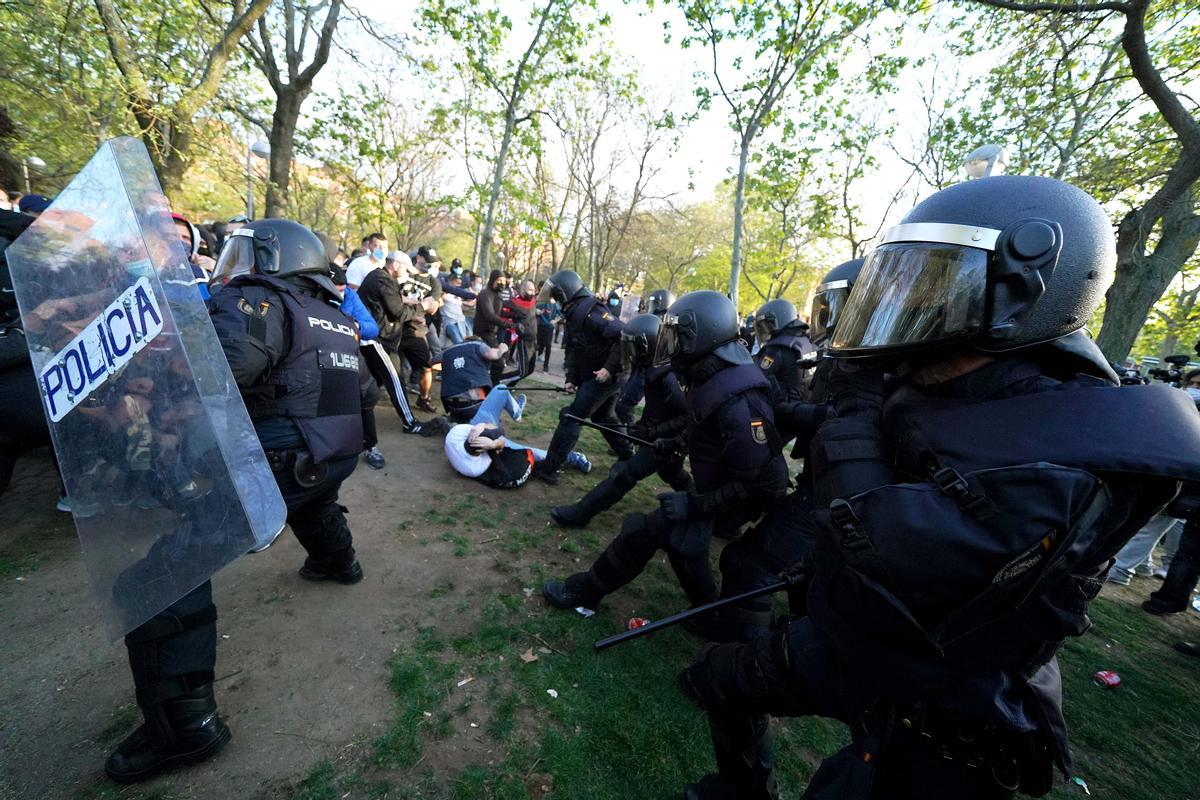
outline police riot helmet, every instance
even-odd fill
[[[745,364],[752,363],[749,353],[739,341],[740,326],[737,311],[729,298],[715,291],[701,290],[687,293],[672,304],[663,318],[657,341],[655,364],[671,363],[677,367],[689,366],[710,353],[731,364]]]
[[[835,327],[865,260],[860,258],[841,263],[828,273],[824,277],[815,290],[810,318],[809,336],[812,342],[819,346],[824,344]]]
[[[210,282],[225,283],[238,275],[259,274],[285,278],[302,275],[337,297],[337,293],[329,276],[325,247],[315,233],[299,223],[289,220],[272,218],[248,223],[232,233],[225,243]]]
[[[1099,304],[1115,270],[1115,250],[1110,221],[1097,201],[1080,189],[1055,179],[1031,176],[997,176],[962,183],[940,191],[916,206],[899,225],[885,232],[881,244],[868,257],[831,340],[831,352],[838,357],[866,357],[962,342],[984,352],[1004,352],[1057,340],[1083,328]]]
[[[592,293],[577,273],[571,270],[561,270],[552,274],[543,287],[543,292],[549,299],[553,299],[561,305],[565,305],[575,299],[588,296]]]
[[[647,298],[645,312],[662,317],[676,300],[674,293],[666,289],[659,288],[650,292]]]
[[[624,325],[620,337],[620,351],[623,370],[628,371],[635,368],[644,368],[652,364],[656,354],[657,342],[661,321],[657,314],[643,313],[633,317]]]
[[[808,326],[800,319],[794,304],[782,298],[776,298],[763,304],[754,315],[753,323],[756,338],[760,345],[764,345],[777,333],[793,327],[798,330],[806,330]]]

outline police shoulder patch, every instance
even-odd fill
[[[767,444],[767,434],[763,420],[759,418],[752,418],[750,422],[752,437],[756,443],[763,444]]]
[[[759,364],[761,369],[766,370],[770,368],[775,362],[775,359],[771,356],[767,355],[763,355],[760,359]]]
[[[254,310],[244,297],[238,298],[237,309],[248,316],[254,316]]]

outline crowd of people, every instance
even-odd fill
[[[374,410],[382,386],[408,433],[438,436],[452,468],[488,488],[514,489],[535,478],[555,487],[565,467],[591,474],[594,462],[576,448],[584,425],[600,430],[615,459],[584,497],[552,508],[551,519],[565,528],[584,527],[654,473],[669,487],[653,506],[628,513],[587,569],[545,583],[541,593],[550,607],[589,614],[665,553],[694,616],[684,624],[704,642],[691,665],[680,665],[679,687],[707,714],[717,770],[683,789],[689,800],[778,798],[770,715],[832,717],[848,724],[852,743],[821,763],[806,798],[1002,798],[1045,795],[1071,765],[1056,651],[1088,628],[1087,609],[1105,580],[1121,583],[1155,568],[1148,557],[1163,536],[1180,530],[1178,548],[1146,610],[1160,615],[1185,609],[1200,572],[1200,494],[1179,488],[1200,482],[1200,416],[1195,399],[1172,385],[1125,386],[1082,327],[1100,302],[1116,262],[1108,218],[1093,197],[1054,179],[1001,175],[950,186],[922,202],[867,257],[836,265],[819,284],[808,321],[787,299],[770,300],[744,321],[729,298],[715,291],[650,291],[632,316],[620,291],[598,296],[573,270],[558,270],[541,285],[494,270],[484,280],[426,246],[404,253],[375,231],[347,254],[330,239],[289,220],[230,221],[212,240],[181,215],[172,220],[305,554],[301,578],[352,585],[365,575],[337,492],[361,459],[382,468]],[[108,758],[107,774],[127,783],[215,755],[231,738],[212,693],[216,611],[208,581],[125,637],[143,724]],[[558,325],[563,334],[566,402],[545,450],[510,440],[503,419],[520,420],[528,402],[518,383],[548,363]],[[780,615],[766,590],[787,585],[790,614]],[[709,551],[724,541],[715,574]],[[787,457],[803,460],[795,478]]]

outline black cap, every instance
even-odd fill
[[[435,249],[427,246],[422,246],[418,248],[417,255],[423,258],[426,263],[440,263],[440,258]]]

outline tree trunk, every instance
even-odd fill
[[[743,136],[741,144],[734,202],[734,209],[731,266],[728,294],[736,310],[739,302],[739,284],[742,256],[742,243],[745,197],[745,186],[750,145],[750,138]]]
[[[1138,236],[1118,236],[1116,277],[1106,296],[1107,303],[1101,330],[1096,342],[1110,361],[1122,362],[1130,351],[1154,304],[1158,302],[1170,283],[1195,252],[1200,241],[1200,219],[1192,214],[1194,203],[1191,192],[1186,192],[1183,197],[1175,202],[1162,217],[1160,237],[1151,254],[1141,255],[1145,246],[1145,233]],[[1118,230],[1127,228],[1142,214],[1140,209],[1128,213]]]
[[[505,128],[499,151],[497,155],[485,219],[480,233],[479,252],[479,271],[487,273],[489,267],[491,246],[493,238],[495,215],[502,189],[503,178],[510,146],[516,123],[513,109],[511,103],[505,117]]]
[[[157,130],[145,132],[142,138],[146,144],[156,171],[164,194],[174,200],[179,200],[178,194],[182,189],[183,181],[190,163],[190,123],[178,124],[173,121],[169,123],[158,123],[166,129],[165,136]]]
[[[270,146],[268,183],[266,188],[264,217],[271,218],[288,216],[290,172],[294,151],[295,134],[301,107],[308,92],[286,88],[277,94],[270,133],[268,138]]]

